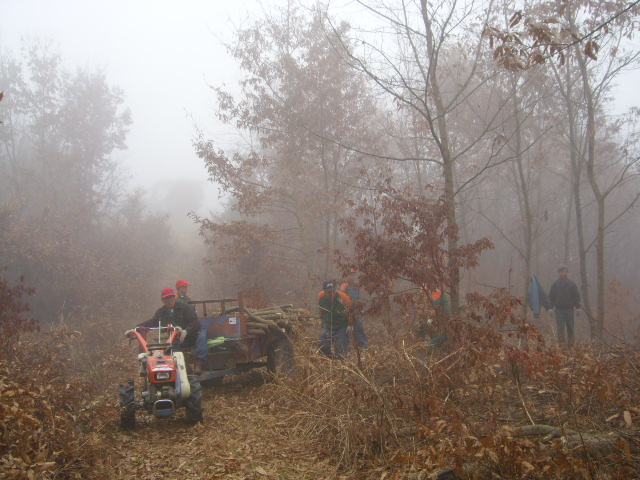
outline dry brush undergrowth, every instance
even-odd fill
[[[85,321],[81,329],[73,329],[65,321],[38,332],[26,332],[4,340],[0,357],[0,479],[56,479],[89,478],[96,455],[100,454],[88,440],[88,434],[104,427],[106,418],[113,418],[114,406],[99,399],[105,388],[105,380],[111,377],[114,369],[128,367],[128,357],[120,354],[115,346],[122,343],[103,321]]]
[[[491,329],[466,322],[447,350],[430,352],[425,343],[397,335],[394,342],[380,332],[371,335],[372,345],[360,367],[352,350],[348,361],[330,360],[315,353],[317,329],[308,330],[295,340],[298,367],[294,376],[263,387],[271,402],[287,414],[291,438],[318,449],[318,456],[340,466],[346,478],[434,478],[437,473],[451,468],[458,478],[585,478],[600,479],[633,478],[640,476],[637,427],[640,351],[632,346],[585,348],[565,353],[532,341],[527,350],[517,349]],[[99,453],[90,433],[113,423],[115,402],[104,402],[105,389],[111,392],[114,369],[127,372],[131,367],[130,349],[121,341],[121,327],[86,321],[80,332],[63,323],[45,332],[30,332],[3,344],[0,373],[0,477],[10,479],[37,478],[48,479],[91,478],[91,467]]]
[[[448,350],[432,352],[421,342],[380,343],[369,350],[360,369],[353,352],[347,361],[330,360],[316,354],[312,339],[299,346],[297,375],[280,385],[278,404],[291,410],[297,429],[350,471],[360,471],[359,478],[434,478],[443,471],[452,470],[451,478],[603,479],[638,478],[640,474],[637,424],[640,414],[638,397],[640,352],[633,347],[580,348],[565,353],[536,342],[529,342],[529,350],[515,348],[487,328],[472,328],[464,344],[451,345]]]

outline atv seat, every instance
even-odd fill
[[[147,344],[147,350],[150,352],[156,350],[162,350],[166,353],[164,354],[169,354],[170,352],[174,347],[172,344],[168,343],[154,343],[150,344]]]

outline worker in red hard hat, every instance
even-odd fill
[[[184,280],[178,280],[175,285],[177,292],[177,296],[176,300],[188,304],[192,300],[188,293],[188,288],[190,284]]]
[[[195,373],[199,375],[202,371],[208,355],[208,348],[207,344],[206,331],[201,328],[201,324],[194,309],[189,305],[183,302],[176,301],[176,294],[171,287],[162,288],[161,295],[163,306],[157,310],[152,318],[137,325],[137,327],[154,327],[171,325],[182,329],[184,334],[180,335],[179,344],[175,349],[177,351],[183,351],[190,348],[194,348],[196,357],[195,368]],[[126,337],[130,337],[131,329],[125,333]]]

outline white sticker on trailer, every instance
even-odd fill
[[[228,323],[231,325],[235,325],[237,322],[237,317],[231,317],[228,319]]]

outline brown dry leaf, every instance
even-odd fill
[[[636,407],[629,407],[628,410],[632,413],[639,415],[640,415],[640,408]]]
[[[619,450],[621,450],[625,454],[627,461],[632,461],[632,458],[628,442],[621,440],[619,440],[617,445]]]
[[[535,468],[532,464],[526,461],[522,461],[521,464],[523,468],[522,473],[523,476],[527,476],[530,472],[534,470]]]
[[[499,461],[499,458],[497,453],[492,449],[486,449],[486,451],[491,459],[496,463],[500,462]]]
[[[615,413],[617,414],[612,415],[605,420],[607,422],[608,422],[619,417],[619,413]]]
[[[53,470],[56,466],[56,462],[45,462],[43,463],[39,463],[35,465],[38,467],[39,472],[49,471]]]
[[[623,415],[625,422],[628,426],[632,426],[632,421],[631,412],[630,414],[629,410],[625,410],[623,414]]]

